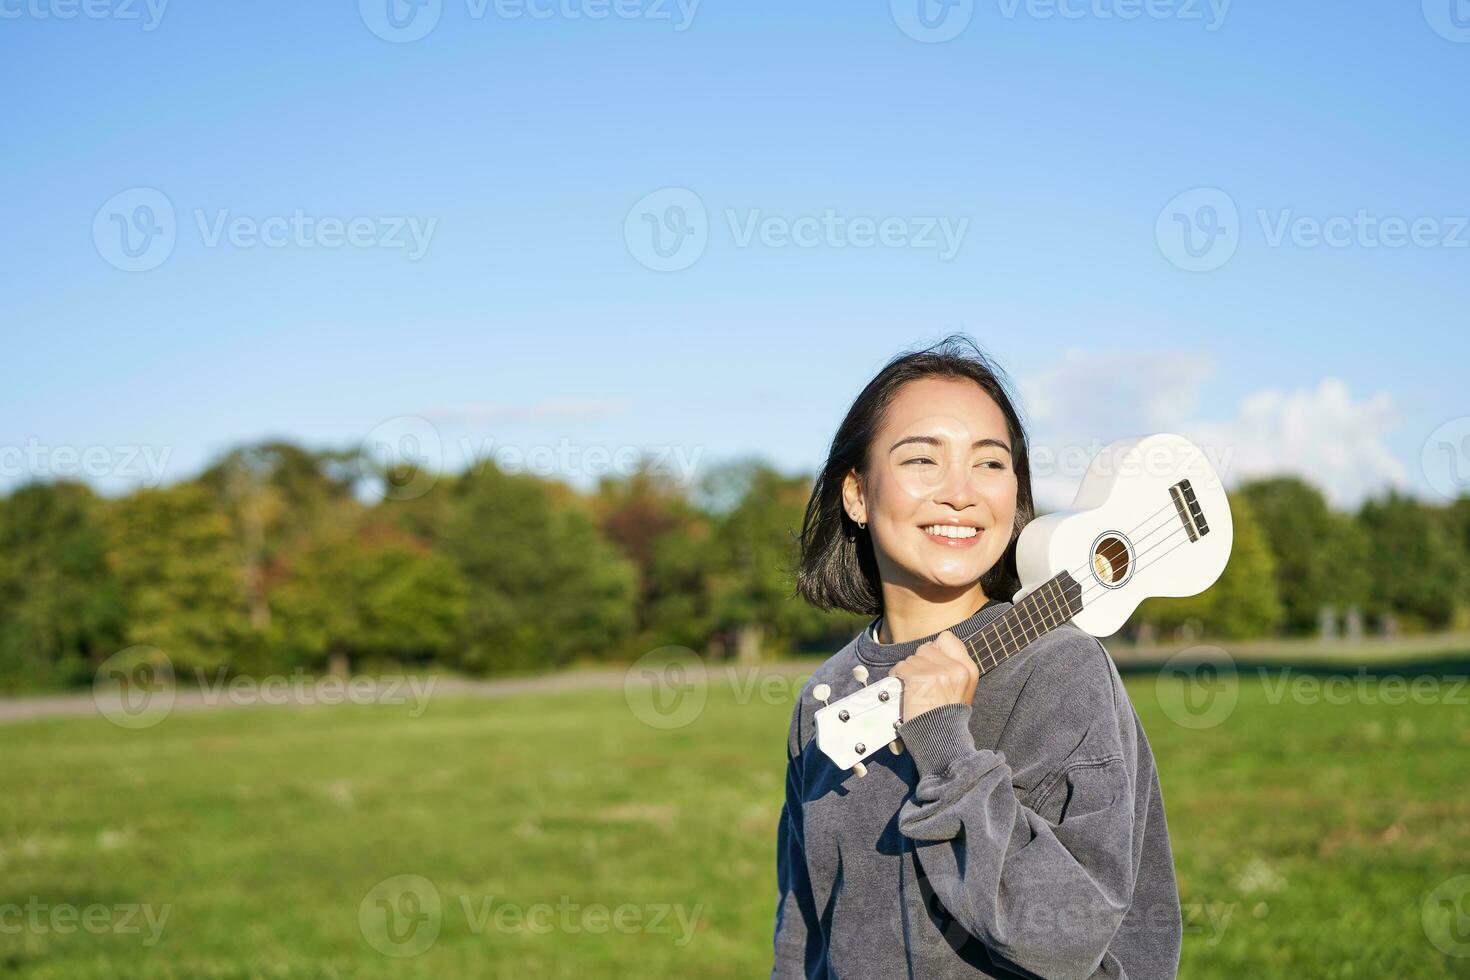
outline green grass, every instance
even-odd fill
[[[749,977],[767,974],[775,892],[773,854],[792,681],[742,694],[717,684],[697,722],[670,732],[640,724],[618,690],[527,696],[503,700],[435,699],[421,718],[393,705],[254,709],[173,715],[151,730],[124,731],[103,720],[65,719],[0,727],[4,782],[0,806],[0,906],[148,907],[168,917],[154,944],[140,916],[136,932],[39,929],[0,912],[0,972],[25,977]],[[1470,710],[1462,704],[1312,704],[1275,696],[1252,672],[1241,681],[1235,710],[1216,727],[1196,731],[1177,724],[1181,682],[1133,674],[1128,686],[1159,758],[1187,925],[1181,977],[1464,977],[1470,964],[1434,948],[1422,923],[1425,898],[1436,885],[1470,869]],[[405,873],[429,880],[442,901],[438,939],[417,957],[389,958],[365,940],[358,915],[375,884]],[[692,931],[671,916],[654,928],[636,929],[665,907],[681,907]],[[582,913],[622,908],[624,932]],[[537,914],[536,927],[497,915]]]

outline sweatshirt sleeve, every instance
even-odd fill
[[[814,973],[808,964],[821,954],[820,930],[805,857],[799,725],[801,705],[799,700],[792,719],[788,742],[785,800],[778,825],[777,854],[777,875],[779,894],[774,935],[774,957],[771,975],[772,980],[803,980]]]
[[[1055,818],[1051,820],[1020,802],[1004,752],[978,749],[969,728],[971,705],[944,705],[904,722],[899,731],[920,776],[915,792],[900,808],[899,829],[914,842],[917,858],[935,894],[960,925],[996,953],[1046,980],[1082,980],[1095,972],[1130,906],[1134,884],[1135,818],[1133,776],[1116,719],[1110,667],[1091,656],[1102,648],[1092,640],[1090,649],[1077,638],[1028,680],[1011,716],[1020,731],[1002,742],[1025,754],[1027,769],[1046,774],[1035,785],[1034,804]]]

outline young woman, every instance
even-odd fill
[[[872,624],[813,674],[792,717],[777,864],[779,886],[773,978],[1173,978],[1177,971],[1182,925],[1162,797],[1149,745],[1113,664],[1099,641],[1066,623],[980,676],[963,640],[1007,610],[1018,588],[1014,542],[1034,513],[1026,436],[1001,373],[965,338],[952,337],[933,348],[893,359],[861,392],[838,429],[808,505],[802,532],[798,591],[812,604],[875,616]],[[899,755],[886,747],[870,758],[865,779],[833,766],[813,742],[814,685],[826,682],[839,697],[857,688],[851,671],[864,665],[870,683],[890,673],[904,681]]]

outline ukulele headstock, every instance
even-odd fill
[[[813,696],[826,705],[814,713],[817,747],[839,767],[853,770],[861,778],[867,771],[863,761],[887,744],[896,753],[902,750],[895,734],[901,722],[902,682],[891,675],[870,685],[866,683],[868,673],[865,667],[859,665],[853,668],[853,676],[862,685],[857,691],[834,702],[828,702],[831,692],[829,685],[819,684],[813,690]]]

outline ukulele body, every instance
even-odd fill
[[[1219,578],[1229,558],[1234,531],[1229,504],[1220,479],[1200,448],[1179,435],[1161,433],[1115,441],[1093,458],[1070,508],[1035,518],[1023,530],[1017,542],[1017,565],[1022,586],[1012,601],[1017,601],[1059,572],[1068,570],[1083,589],[1083,608],[1070,619],[1085,632],[1101,637],[1117,632],[1143,599],[1152,596],[1190,596],[1202,591]],[[1188,490],[1174,490],[1186,480]]]

